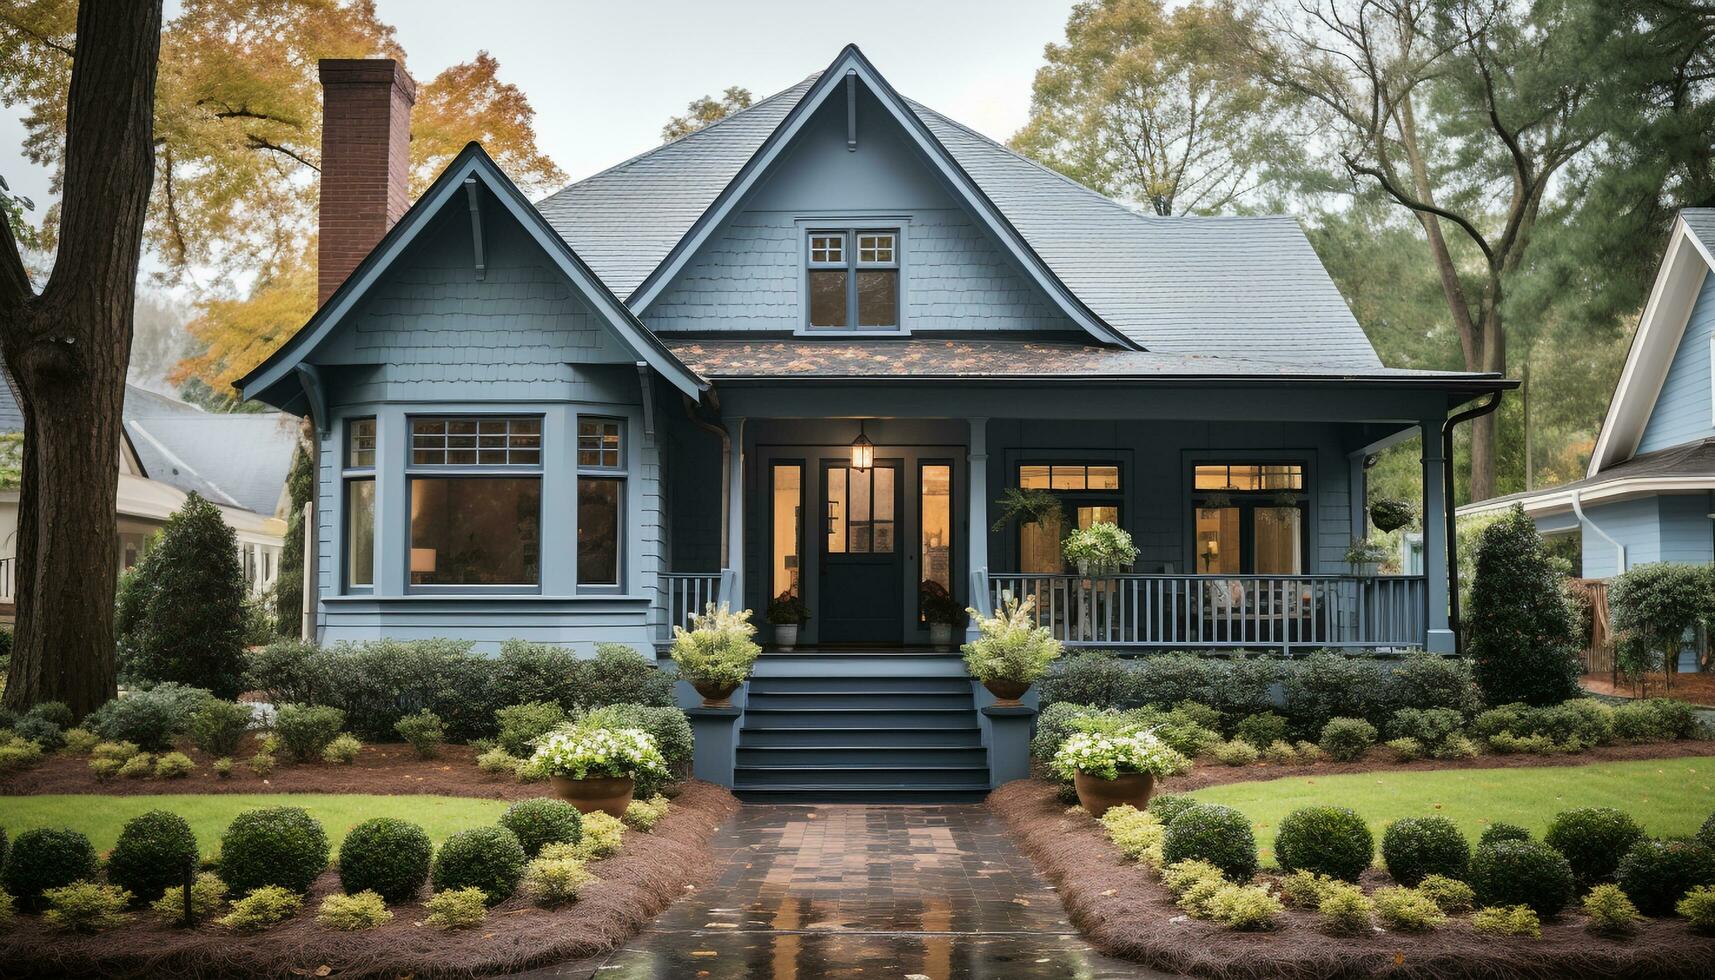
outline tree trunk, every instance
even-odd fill
[[[117,567],[116,468],[122,437],[121,414],[142,234],[153,172],[152,127],[161,17],[161,0],[85,0],[79,5],[75,57],[70,87],[59,249],[51,277],[39,296],[33,292],[9,230],[0,222],[0,346],[19,393],[25,436],[18,534],[17,625],[4,704],[17,709],[46,700],[65,701],[79,718],[115,694],[113,615]]]

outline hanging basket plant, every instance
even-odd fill
[[[1417,518],[1416,509],[1410,502],[1397,499],[1380,499],[1370,506],[1371,521],[1378,531],[1389,533],[1411,525]]]
[[[1000,508],[1000,512],[991,529],[998,532],[1015,520],[1020,524],[1036,523],[1041,525],[1058,527],[1062,518],[1062,505],[1058,496],[1047,490],[1033,489],[1007,488],[995,503]]]
[[[1223,492],[1213,492],[1205,495],[1198,506],[1203,509],[1213,510],[1231,507],[1235,505],[1234,499],[1230,494]]]

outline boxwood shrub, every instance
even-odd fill
[[[1360,758],[1369,747],[1375,743],[1377,736],[1376,728],[1367,721],[1359,718],[1336,717],[1330,719],[1322,726],[1318,743],[1323,752],[1336,761],[1352,761]]]
[[[1644,915],[1664,916],[1672,913],[1677,902],[1696,886],[1715,885],[1715,852],[1692,840],[1660,840],[1646,839],[1635,844],[1620,861],[1616,873],[1618,885]]]
[[[1198,801],[1188,796],[1176,794],[1164,794],[1153,797],[1147,804],[1147,812],[1154,814],[1164,826],[1172,822],[1175,817],[1194,806],[1198,805]]]
[[[1697,841],[1710,849],[1715,851],[1715,814],[1712,814],[1701,826],[1696,835]],[[3,854],[4,846],[0,841],[0,854]]]
[[[1470,849],[1467,841],[1452,821],[1440,816],[1425,816],[1401,819],[1390,825],[1384,833],[1381,848],[1384,863],[1390,875],[1404,886],[1415,886],[1426,876],[1434,874],[1462,880],[1466,879],[1470,858]]]
[[[1197,803],[1175,816],[1167,825],[1162,846],[1164,863],[1171,864],[1187,860],[1204,860],[1220,869],[1228,879],[1241,883],[1248,882],[1258,869],[1257,847],[1249,820],[1238,810],[1219,804]]]
[[[209,691],[169,681],[144,690],[135,690],[103,704],[86,718],[84,724],[108,741],[131,742],[145,750],[156,751],[168,749],[173,738],[185,731],[191,719],[213,696]]]
[[[538,798],[517,802],[510,806],[500,818],[499,825],[515,834],[528,857],[534,857],[544,845],[558,843],[577,844],[581,836],[582,816],[575,806],[562,800],[546,798]]]
[[[1128,707],[1138,703],[1134,672],[1120,659],[1107,651],[1084,651],[1062,658],[1038,684],[1044,713],[1051,706],[1065,703],[1109,707]]]
[[[1610,807],[1580,807],[1561,812],[1552,821],[1544,836],[1544,842],[1567,858],[1581,891],[1611,879],[1621,859],[1631,847],[1646,836],[1642,826],[1627,813]]]
[[[1525,905],[1545,918],[1555,916],[1570,902],[1577,890],[1572,868],[1564,856],[1547,845],[1529,841],[1496,841],[1479,849],[1470,864],[1470,881],[1479,905],[1506,907]]]
[[[1280,822],[1275,841],[1275,855],[1282,869],[1289,872],[1301,869],[1354,883],[1373,860],[1374,839],[1364,820],[1350,809],[1331,806],[1310,806],[1293,811]]]
[[[360,823],[349,832],[340,845],[338,867],[342,887],[347,893],[354,894],[367,890],[377,893],[388,903],[393,904],[410,901],[416,897],[429,875],[432,856],[432,844],[424,830],[414,823],[394,818],[375,818]]]
[[[1532,839],[1530,833],[1526,828],[1510,823],[1497,821],[1484,829],[1479,838],[1478,845],[1482,846],[1502,840],[1520,840],[1527,841]]]
[[[511,896],[518,886],[526,860],[524,849],[513,832],[502,827],[483,827],[457,832],[447,839],[435,855],[432,871],[433,885],[437,893],[470,887],[481,888],[488,905],[495,905]]]
[[[151,810],[126,822],[107,862],[107,879],[130,892],[138,902],[154,902],[169,888],[181,887],[198,863],[198,844],[189,824],[182,816],[163,810]]]
[[[273,885],[303,893],[328,865],[329,841],[321,825],[303,808],[280,806],[246,811],[234,818],[222,838],[218,872],[234,893],[242,895],[262,887]]]
[[[1271,710],[1245,716],[1235,727],[1234,738],[1248,743],[1260,751],[1266,749],[1276,742],[1285,740],[1288,730],[1287,719]]]
[[[328,745],[339,733],[345,722],[345,713],[338,708],[310,705],[285,705],[278,710],[274,723],[274,732],[294,758],[300,761],[318,760]]]
[[[96,854],[87,836],[71,829],[39,828],[22,831],[7,852],[4,868],[0,870],[0,886],[25,910],[40,910],[44,904],[42,892],[95,876],[98,868]]]

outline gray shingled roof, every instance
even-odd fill
[[[1679,212],[1689,228],[1706,250],[1715,253],[1715,208],[1686,208]]]
[[[1576,489],[1590,489],[1619,480],[1665,478],[1705,478],[1715,481],[1715,437],[1637,455],[1607,468],[1594,476],[1558,485],[1491,498],[1468,505],[1488,507]]]
[[[124,412],[125,428],[149,478],[198,494],[216,503],[270,516],[275,514],[284,490],[298,436],[298,420],[283,413],[208,413],[184,402],[132,385],[127,385]]]
[[[1062,281],[1100,317],[1150,351],[1358,369],[1377,368],[1382,364],[1294,219],[1287,217],[1147,217],[1090,190],[923,106],[907,104]],[[565,188],[536,205],[549,222],[616,293],[627,296],[654,270],[815,82],[816,75],[725,120]]]

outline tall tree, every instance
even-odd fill
[[[75,45],[63,44],[71,66],[65,103],[65,130],[57,254],[44,288],[37,292],[26,271],[9,223],[0,222],[0,347],[19,392],[25,435],[18,536],[17,625],[4,703],[12,708],[59,699],[80,717],[114,694],[113,576],[117,565],[115,454],[121,440],[121,408],[131,336],[131,321],[154,163],[154,109],[162,14],[161,0],[83,0],[75,15]]]
[[[685,114],[671,117],[661,129],[662,143],[670,142],[691,134],[738,111],[749,107],[752,103],[752,93],[747,89],[736,85],[726,89],[719,100],[705,95],[689,103]]]
[[[320,92],[316,66],[319,58],[405,57],[371,0],[185,0],[180,12],[164,29],[156,113],[157,167],[146,241],[164,279],[191,288],[198,305],[190,331],[197,350],[172,376],[177,384],[197,380],[224,395],[233,379],[270,353],[314,312],[315,225],[320,144]],[[477,139],[526,190],[545,190],[565,177],[536,144],[532,107],[520,90],[500,79],[497,59],[481,51],[469,62],[452,66],[421,86],[412,125],[412,189],[420,191],[469,140]],[[26,107],[27,151],[36,162],[59,169],[65,116],[58,82],[69,68],[74,0],[25,0],[0,13],[0,101]],[[57,212],[50,209],[43,232],[51,246]]]
[[[1232,35],[1222,12],[1199,3],[1168,11],[1162,0],[1088,0],[1075,5],[1067,22],[1065,43],[1045,46],[1046,63],[1035,75],[1030,120],[1012,139],[1013,147],[1107,195],[1149,207],[1157,214],[1216,213],[1231,208],[1256,186],[1261,171],[1290,154],[1293,143],[1280,128],[1277,101],[1267,87],[1232,73],[1226,51]]]
[[[1243,64],[1254,78],[1299,97],[1320,122],[1329,153],[1357,186],[1377,188],[1420,221],[1467,370],[1505,372],[1508,340],[1502,310],[1508,287],[1524,264],[1540,214],[1551,202],[1559,174],[1602,133],[1607,114],[1587,75],[1592,4],[1581,0],[1228,0],[1245,20]],[[1497,418],[1492,414],[1472,423],[1471,494],[1479,500],[1495,495]]]

